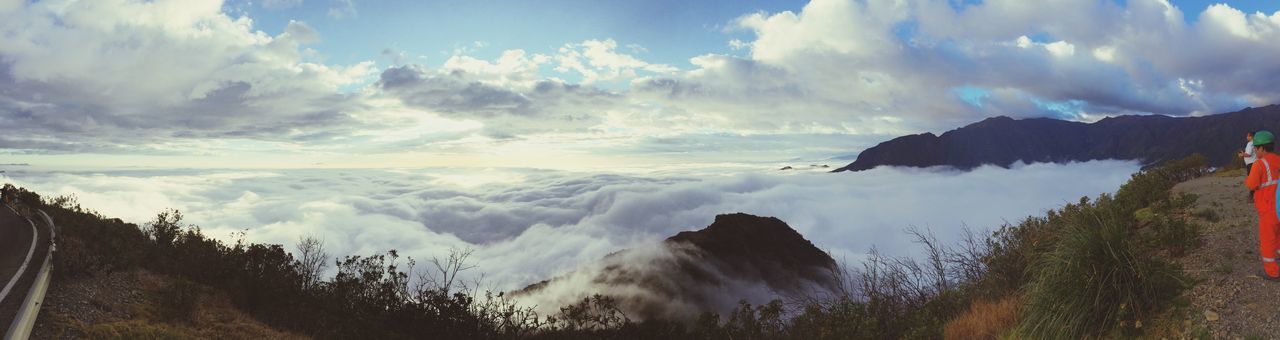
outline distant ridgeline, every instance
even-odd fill
[[[1204,155],[1211,166],[1227,165],[1244,145],[1246,132],[1264,129],[1280,132],[1280,106],[1271,105],[1259,108],[1247,108],[1240,111],[1200,117],[1172,117],[1156,115],[1124,116],[1103,119],[1093,124],[1042,118],[1016,120],[1005,116],[991,118],[936,136],[930,133],[903,136],[879,144],[862,152],[853,163],[834,171],[861,171],[883,165],[921,167],[945,165],[967,170],[986,164],[1007,167],[1020,160],[1027,162],[1063,162],[1108,159],[1133,159],[1147,165],[1178,159],[1197,153]]]

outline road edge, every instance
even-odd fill
[[[49,238],[50,246],[33,283],[24,301],[4,338],[9,340],[16,339],[27,339],[32,332],[50,282],[52,266],[51,262],[56,246],[54,242],[56,229],[51,218],[45,212],[36,210],[44,219],[49,231]],[[29,223],[34,226],[34,222],[28,219]]]
[[[39,237],[38,231],[33,222],[29,219],[22,217],[28,221],[32,228],[32,240],[31,245],[28,250],[28,254],[23,262],[19,267],[12,279],[0,290],[0,302],[7,298],[11,290],[20,279],[30,264],[36,248]],[[23,217],[16,210],[11,207],[6,207],[17,215]]]

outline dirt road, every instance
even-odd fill
[[[1247,201],[1242,176],[1207,176],[1179,184],[1173,191],[1192,193],[1199,197],[1191,211],[1198,212],[1212,211],[1212,214],[1204,213],[1194,219],[1205,226],[1203,246],[1177,261],[1183,264],[1185,272],[1200,283],[1186,294],[1190,301],[1188,328],[1204,328],[1216,339],[1250,338],[1273,339],[1280,338],[1280,282],[1264,281],[1258,274],[1262,268],[1258,251],[1258,216],[1251,203]],[[1217,218],[1203,217],[1215,214]]]

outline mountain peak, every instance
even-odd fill
[[[1013,122],[1017,120],[1008,116],[1002,115],[997,116],[989,117],[982,120],[974,124],[978,124],[992,122]]]
[[[835,262],[824,252],[815,247],[812,243],[784,222],[774,217],[763,217],[740,213],[718,215],[713,223],[702,230],[681,232],[664,241],[669,244],[683,244],[690,245],[735,266],[746,267],[770,266],[776,264],[787,266],[826,267],[834,266]]]
[[[534,284],[514,293],[528,298],[543,305],[558,306],[566,302],[553,300],[587,291],[594,291],[620,298],[629,314],[645,319],[656,318],[690,317],[702,312],[724,313],[732,309],[741,298],[763,304],[777,295],[761,296],[762,292],[773,294],[792,294],[835,289],[835,260],[811,243],[798,232],[777,218],[736,213],[718,215],[712,224],[700,230],[682,232],[668,238],[657,247],[639,247],[613,253],[598,261],[561,276]],[[584,282],[592,287],[584,289]]]

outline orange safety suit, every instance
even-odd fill
[[[1280,180],[1280,155],[1272,153],[1266,153],[1259,156],[1257,161],[1253,163],[1249,175],[1245,181],[1246,187],[1253,191],[1253,201],[1259,216],[1259,227],[1260,253],[1265,273],[1273,278],[1280,277],[1280,266],[1276,262],[1280,254],[1280,220],[1277,216],[1276,205],[1276,198],[1277,180]]]

